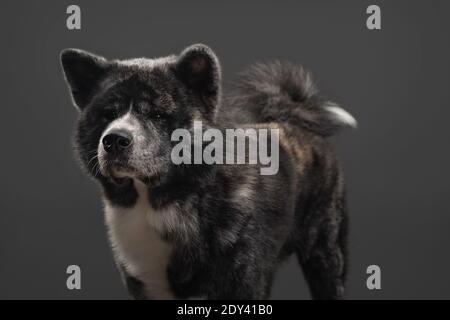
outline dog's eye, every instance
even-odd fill
[[[117,114],[117,109],[114,107],[107,107],[102,110],[101,115],[102,120],[106,121],[110,121],[116,118]]]
[[[156,110],[152,110],[148,112],[147,113],[147,114],[150,118],[158,120],[161,119],[161,114]]]
[[[161,114],[157,108],[155,108],[155,106],[147,102],[142,102],[139,107],[141,113],[153,119],[159,120],[162,117]]]

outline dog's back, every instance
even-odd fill
[[[347,112],[335,103],[320,97],[310,74],[302,67],[290,63],[272,62],[255,64],[241,75],[234,90],[227,97],[217,116],[220,122],[257,128],[279,128],[280,149],[288,155],[292,175],[286,179],[294,181],[295,205],[295,219],[283,249],[280,253],[280,259],[296,252],[312,292],[314,298],[342,298],[346,273],[346,256],[347,218],[344,179],[341,167],[327,139],[345,126],[356,127],[356,120]],[[289,188],[287,183],[284,189],[288,192]]]

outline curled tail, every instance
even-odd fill
[[[277,61],[269,63],[259,63],[252,66],[240,76],[234,95],[232,95],[231,102],[237,109],[244,110],[251,113],[254,120],[261,122],[286,122],[323,136],[331,136],[341,128],[347,126],[356,127],[357,123],[353,116],[335,103],[324,99],[319,96],[311,76],[303,67],[289,63],[282,63]]]

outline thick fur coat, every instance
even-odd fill
[[[320,97],[309,74],[300,66],[277,62],[254,65],[241,75],[234,90],[224,96],[221,86],[221,70],[218,59],[211,49],[203,45],[193,45],[178,55],[155,59],[110,60],[76,49],[65,49],[61,55],[63,70],[75,105],[80,111],[74,142],[77,156],[86,172],[98,182],[102,188],[106,222],[113,252],[130,294],[138,299],[204,298],[213,299],[263,299],[269,297],[274,273],[281,262],[292,254],[296,254],[314,299],[343,299],[346,273],[347,214],[343,173],[327,139],[343,126],[355,126],[354,118],[335,104]],[[175,129],[182,128],[193,131],[193,121],[202,121],[203,128],[275,128],[279,130],[279,169],[276,175],[260,175],[259,165],[173,164],[170,155],[174,144],[170,135]]]

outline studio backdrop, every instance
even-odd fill
[[[73,148],[79,112],[73,104],[60,61],[61,50],[68,48],[79,48],[108,59],[153,58],[179,54],[189,45],[201,43],[211,48],[220,61],[224,94],[233,86],[240,73],[254,63],[277,60],[302,66],[310,72],[322,96],[338,104],[357,120],[357,128],[345,128],[331,138],[331,143],[345,173],[349,228],[346,297],[352,299],[450,299],[450,227],[449,176],[450,60],[449,23],[450,3],[446,1],[220,1],[8,1],[0,2],[1,119],[0,194],[0,299],[125,299],[129,297],[123,284],[108,241],[99,185],[80,169]],[[276,272],[270,299],[310,299],[310,292],[296,257],[292,256]],[[75,270],[81,272],[80,282],[71,288],[69,278]]]

